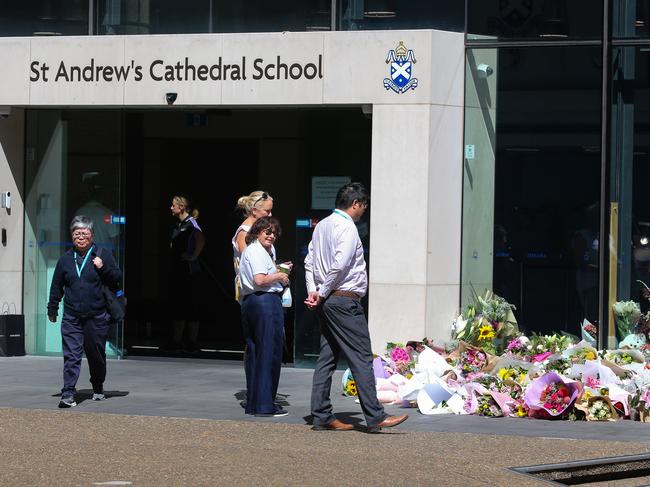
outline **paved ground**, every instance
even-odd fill
[[[57,410],[62,359],[38,357],[0,358],[0,485],[121,485],[189,485],[353,485],[362,481],[379,485],[542,485],[538,481],[506,470],[511,467],[626,454],[650,452],[650,425],[624,421],[613,423],[578,423],[553,421],[493,419],[463,416],[424,416],[410,409],[411,418],[402,426],[378,435],[367,435],[360,430],[347,433],[311,432],[307,423],[311,371],[285,367],[279,390],[291,415],[277,419],[245,417],[239,403],[245,381],[240,363],[199,360],[127,360],[110,362],[106,388],[112,397],[103,402],[88,401],[87,370],[84,362],[79,406],[70,410]],[[335,411],[346,420],[361,423],[360,408],[351,399],[334,394]],[[611,485],[640,485],[639,481]],[[392,407],[390,413],[403,411]]]

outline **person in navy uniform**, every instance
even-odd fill
[[[64,362],[63,373],[64,385],[61,392],[59,408],[67,408],[75,406],[76,384],[79,378],[82,356],[84,351],[88,360],[94,401],[105,399],[103,387],[106,375],[106,362],[105,347],[111,319],[107,311],[104,290],[105,285],[116,291],[120,286],[122,274],[111,252],[105,249],[99,251],[93,240],[93,221],[86,216],[78,215],[73,218],[70,227],[73,244],[73,248],[64,253],[57,262],[51,284],[47,313],[50,322],[56,323],[60,301],[63,297],[64,307],[61,329]]]
[[[169,349],[178,350],[184,348],[189,352],[195,352],[199,350],[198,340],[200,321],[201,303],[199,299],[203,282],[203,271],[199,257],[205,245],[205,238],[202,231],[197,222],[199,211],[192,207],[188,195],[174,195],[170,209],[173,216],[178,219],[172,230],[170,242],[171,263],[170,282],[170,296],[176,296],[180,290],[185,299],[171,299],[173,326],[172,339]],[[183,345],[183,336],[187,327],[187,345]]]

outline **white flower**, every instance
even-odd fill
[[[542,344],[538,344],[540,345],[536,345],[538,346],[536,347],[538,351],[542,351],[544,348]]]
[[[532,350],[533,346],[532,348],[532,345],[528,345],[526,348],[528,349],[526,350]]]

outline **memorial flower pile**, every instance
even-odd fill
[[[524,335],[519,332],[513,313],[514,307],[493,293],[485,292],[452,324],[451,341],[425,339],[403,343],[389,343],[384,356],[375,358],[373,365],[377,382],[378,396],[380,402],[418,408],[422,414],[472,414],[491,417],[504,417],[601,421],[615,421],[619,419],[634,419],[650,423],[650,342],[645,340],[645,333],[634,333],[615,350],[596,350],[597,328],[586,320],[581,327],[582,339],[561,333]],[[623,303],[619,311],[632,323],[635,319],[637,306]],[[352,377],[347,370],[343,384],[343,394],[350,395],[357,390]]]

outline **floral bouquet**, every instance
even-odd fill
[[[633,301],[617,301],[612,306],[616,319],[618,333],[620,338],[622,339],[633,333],[636,325],[641,317],[641,312],[639,304]]]
[[[391,362],[394,368],[394,372],[402,375],[408,378],[411,376],[416,362],[415,358],[416,354],[415,350],[409,346],[405,346],[402,344],[389,342],[387,345],[387,355]]]
[[[577,409],[585,413],[585,419],[588,421],[616,421],[619,417],[618,413],[607,395],[592,395],[589,391],[585,391],[582,398],[576,405]]]
[[[554,372],[549,372],[532,382],[527,391],[524,398],[526,404],[529,408],[532,415],[543,417],[547,416],[552,417],[559,417],[569,410],[573,403],[582,391],[582,384],[563,377]]]
[[[510,397],[488,389],[483,385],[479,383],[469,383],[465,385],[468,395],[465,401],[464,408],[466,413],[492,417],[501,417],[505,415],[510,415],[510,410],[506,407],[505,412],[501,405],[505,406],[506,402],[512,401]]]
[[[461,341],[458,349],[450,355],[450,358],[456,360],[456,365],[464,375],[475,374],[483,372],[490,372],[494,366],[497,359],[495,356],[490,354],[479,348]]]
[[[570,376],[572,372],[572,363],[569,359],[565,358],[558,354],[556,354],[548,358],[548,362],[543,365],[543,369],[547,372],[551,372],[552,371],[565,376]]]
[[[620,366],[624,366],[629,365],[633,363],[641,363],[641,364],[645,362],[645,358],[642,352],[638,350],[632,350],[620,349],[618,350],[610,350],[605,353],[605,359],[610,362],[616,365]]]
[[[464,341],[496,354],[496,341],[500,344],[503,340],[518,334],[517,323],[513,313],[514,306],[487,289],[482,296],[475,295],[474,303],[468,307],[464,313],[455,321],[453,328],[453,338]]]
[[[574,347],[568,349],[563,352],[562,357],[567,359],[573,364],[579,363],[581,364],[588,360],[596,360],[598,357],[598,351],[586,341],[582,341]]]
[[[598,330],[596,326],[585,319],[581,327],[582,340],[584,341],[593,347],[597,347],[598,335]]]
[[[527,347],[530,341],[526,336],[522,335],[509,340],[505,350],[508,355],[517,356],[525,356],[528,350]]]
[[[570,336],[558,334],[556,333],[552,335],[541,335],[534,333],[533,334],[527,347],[527,354],[531,362],[542,362],[554,354],[563,352],[573,344],[573,340]]]
[[[342,382],[342,391],[343,395],[348,396],[357,396],[357,390],[356,383],[349,368],[343,373]]]

